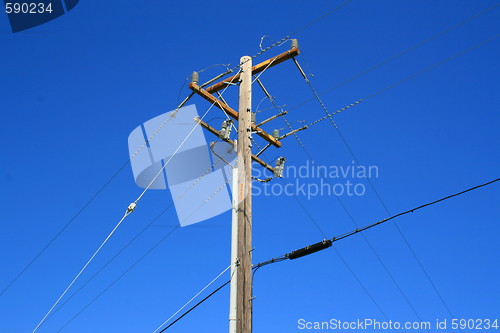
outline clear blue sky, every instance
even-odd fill
[[[243,2],[169,1],[113,1],[113,5],[94,0],[83,0],[71,12],[51,22],[13,35],[5,14],[0,14],[2,143],[0,178],[2,186],[0,248],[2,255],[0,289],[4,288],[54,235],[128,158],[127,136],[140,123],[175,108],[183,81],[191,71],[222,63],[237,64],[240,56],[257,54],[261,35],[278,40],[338,5],[342,1],[255,1],[244,6]],[[379,95],[335,117],[336,121],[362,165],[377,165],[380,174],[371,180],[391,212],[396,213],[499,176],[499,42],[498,38]],[[397,223],[456,318],[500,318],[499,251],[499,185],[494,185],[398,219]],[[177,230],[67,326],[62,332],[151,332],[229,264],[230,242],[230,212],[198,225]],[[299,59],[320,92],[494,5],[497,1],[395,1],[356,0],[296,35],[304,52]],[[255,281],[254,332],[298,332],[297,319],[315,321],[384,318],[333,249],[300,260],[283,262],[258,270]],[[139,193],[128,164],[110,185],[1,298],[0,333],[30,332]],[[332,112],[452,55],[499,33],[500,9],[496,9],[321,97]],[[324,238],[292,196],[258,197],[254,199],[254,262],[262,261]],[[389,223],[366,232],[368,239],[423,321],[451,318],[394,226]],[[394,321],[418,320],[364,239],[358,235],[335,244],[335,248],[389,318]],[[41,327],[40,332],[56,332],[178,223],[175,211],[171,209]],[[74,292],[173,200],[167,191],[150,191],[69,293]],[[299,135],[319,165],[350,166],[353,159],[329,122],[323,122]],[[211,332],[227,330],[229,288],[225,289],[173,327],[176,332]],[[279,104],[295,105],[313,96],[291,62],[266,72],[262,78]],[[353,229],[353,224],[333,196],[319,196],[309,199],[298,197],[328,237]],[[369,186],[364,197],[340,197],[360,226],[388,216]],[[270,161],[279,156],[287,156],[289,166],[301,166],[308,160],[293,137],[288,138],[279,152],[271,148],[264,157]],[[291,111],[288,117],[294,127],[325,115],[317,103],[311,102]],[[202,73],[202,81],[218,74],[224,68],[216,67]],[[288,44],[263,54],[257,62],[287,49]],[[197,110],[206,110],[209,104],[196,97]],[[234,103],[235,89],[228,98]],[[254,105],[263,97],[258,93]]]

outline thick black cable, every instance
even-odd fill
[[[330,115],[330,112],[318,94],[316,90],[298,62],[294,57],[293,60],[303,77],[305,81],[328,118],[347,149],[358,166],[362,166],[361,165],[357,157],[354,153],[346,139],[338,126]],[[391,271],[382,259],[365,234],[361,234],[363,239],[377,259],[403,298],[417,318],[421,322],[423,321],[420,315],[408,297],[399,284]],[[350,212],[340,199],[338,195],[336,195],[337,200],[342,207],[354,226],[354,227],[358,228],[358,224]],[[367,182],[368,182],[390,217],[391,214],[369,178],[367,178]],[[418,263],[420,262],[415,253],[408,242],[405,243],[410,249]],[[429,280],[430,278],[422,265],[420,265],[421,269],[425,272]],[[406,239],[398,227],[398,230],[405,241]],[[450,315],[454,318],[451,312]],[[445,303],[445,307],[448,308]],[[430,333],[430,330],[426,331]]]
[[[197,303],[189,309],[184,312],[184,313],[171,323],[163,329],[157,333],[162,333],[192,311],[193,310],[204,302],[231,282],[231,279],[220,286],[211,293]]]
[[[409,210],[397,214],[390,217],[377,222],[359,229],[357,229],[351,232],[353,234],[366,230],[378,225],[394,219],[400,216],[402,216],[432,205],[433,205],[451,198],[461,195],[479,188],[487,186],[496,182],[500,181],[500,178],[498,178],[483,184],[478,185],[460,192],[450,195],[434,201],[430,202]],[[339,237],[332,237],[332,241],[340,240],[350,235],[344,236],[345,234]]]
[[[365,285],[361,281],[361,280],[350,266],[342,255],[335,248],[335,252],[341,261],[353,276],[361,288],[377,308],[386,320],[390,320],[386,313],[374,298]],[[299,198],[295,193],[294,197],[300,206],[307,216],[316,227],[321,234],[326,238],[326,236],[316,221],[306,207]],[[269,260],[275,262],[286,260],[288,258],[281,258],[284,256],[276,258]],[[303,145],[302,147],[307,154],[307,149]],[[254,266],[254,271],[260,267]],[[395,331],[398,332],[398,330]]]
[[[362,228],[358,228],[352,231],[330,239],[333,242],[343,239],[363,231],[401,216],[440,202],[468,192],[491,184],[500,181],[500,177],[496,179],[488,182],[442,198],[400,213]],[[201,304],[225,286],[230,283],[230,279],[211,293],[184,313],[173,322],[161,331],[159,333],[163,332]],[[289,257],[289,252],[283,256],[272,259],[262,263],[257,264],[253,266],[254,274],[259,268],[267,265],[285,260]],[[358,279],[358,281],[365,291],[383,314],[386,315],[374,300],[362,284]],[[350,268],[345,261],[340,255],[336,249],[334,249],[346,266],[350,269]],[[356,276],[352,270],[350,271]]]
[[[406,211],[397,214],[390,217],[368,225],[361,228],[356,228],[356,229],[334,237],[328,240],[332,242],[332,243],[346,238],[374,227],[399,217],[438,203],[449,199],[483,187],[490,185],[496,182],[500,181],[500,178],[498,178],[487,182],[467,189],[444,197],[422,205],[416,207]],[[266,266],[274,263],[282,261],[289,258],[290,253],[288,253],[283,255],[266,261],[258,264],[254,265],[254,269],[258,267]]]

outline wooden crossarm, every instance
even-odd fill
[[[196,122],[200,123],[201,126],[218,137],[220,137],[220,135],[219,131],[200,119],[195,119]],[[252,160],[256,162],[273,173],[274,175],[274,168],[258,157],[252,154]],[[234,142],[230,139],[222,139],[222,140],[231,144],[234,146]]]
[[[191,82],[189,86],[191,90],[198,94],[206,100],[220,109],[236,120],[238,120],[238,112],[230,107],[225,103],[208,92],[195,83]],[[253,123],[251,127],[254,132],[265,140],[273,145],[278,148],[282,146],[281,142],[268,133],[263,130],[259,127],[254,124]]]
[[[300,50],[297,48],[293,48],[276,56],[258,64],[252,67],[252,75],[258,74],[267,68],[269,68],[279,64],[300,54]],[[229,78],[215,84],[207,88],[206,91],[211,94],[212,94],[224,88],[229,84],[238,82],[240,75],[239,73]]]

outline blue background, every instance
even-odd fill
[[[266,34],[276,41],[338,5],[340,1],[280,1],[230,2],[116,1],[112,4],[86,0],[62,17],[38,27],[13,35],[6,14],[0,14],[2,143],[0,178],[2,183],[0,249],[2,257],[0,289],[7,285],[51,238],[128,158],[127,136],[138,124],[175,108],[184,79],[193,71],[222,63],[238,64],[240,56],[257,54],[260,37]],[[378,165],[380,176],[372,181],[392,213],[398,212],[499,176],[499,43],[497,39],[385,92],[335,117],[362,165]],[[498,277],[499,185],[493,185],[404,217],[396,221],[456,318],[499,318],[500,303]],[[230,212],[202,224],[177,230],[65,328],[65,332],[151,332],[229,264],[230,242]],[[494,5],[496,1],[370,1],[356,0],[296,35],[304,52],[299,58],[320,92]],[[286,261],[259,270],[255,277],[254,332],[298,332],[297,320],[323,321],[331,319],[384,318],[336,253],[332,249],[295,261]],[[26,272],[0,299],[0,332],[30,332],[140,192],[128,165],[110,185]],[[331,112],[499,33],[500,12],[497,8],[392,62],[322,96]],[[254,197],[254,262],[260,262],[324,238],[293,197]],[[393,224],[385,224],[365,234],[422,319],[430,322],[450,317]],[[178,223],[172,208],[40,328],[39,332],[56,332]],[[358,235],[335,244],[338,252],[391,320],[418,320],[362,237]],[[80,286],[172,201],[167,191],[150,191],[69,293]],[[319,165],[351,165],[352,158],[329,122],[323,122],[299,135]],[[268,71],[261,77],[279,104],[295,105],[313,96],[290,61]],[[173,327],[176,332],[224,331],[228,327],[228,287]],[[300,200],[329,237],[354,228],[334,197],[323,196]],[[360,226],[388,216],[369,187],[365,196],[341,198]],[[272,148],[264,156],[269,162],[279,155],[287,157],[289,165],[302,165],[308,160],[293,137],[289,137],[279,152]],[[288,118],[296,128],[301,120],[311,121],[325,115],[317,103],[311,102],[290,112]],[[261,61],[288,49],[288,43],[255,59]],[[202,73],[202,82],[221,72],[224,67],[215,67]],[[208,103],[198,98],[192,100],[202,112]],[[235,87],[226,95],[233,106],[237,92]],[[265,129],[285,127],[281,120]],[[223,116],[219,110],[212,109],[213,118]],[[254,105],[263,97],[256,91]],[[214,119],[212,124],[219,127],[221,119]],[[184,86],[181,99],[189,92]]]

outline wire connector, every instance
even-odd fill
[[[127,213],[130,213],[128,214],[132,213],[135,209],[137,205],[134,201],[133,203],[130,204],[127,209]]]

